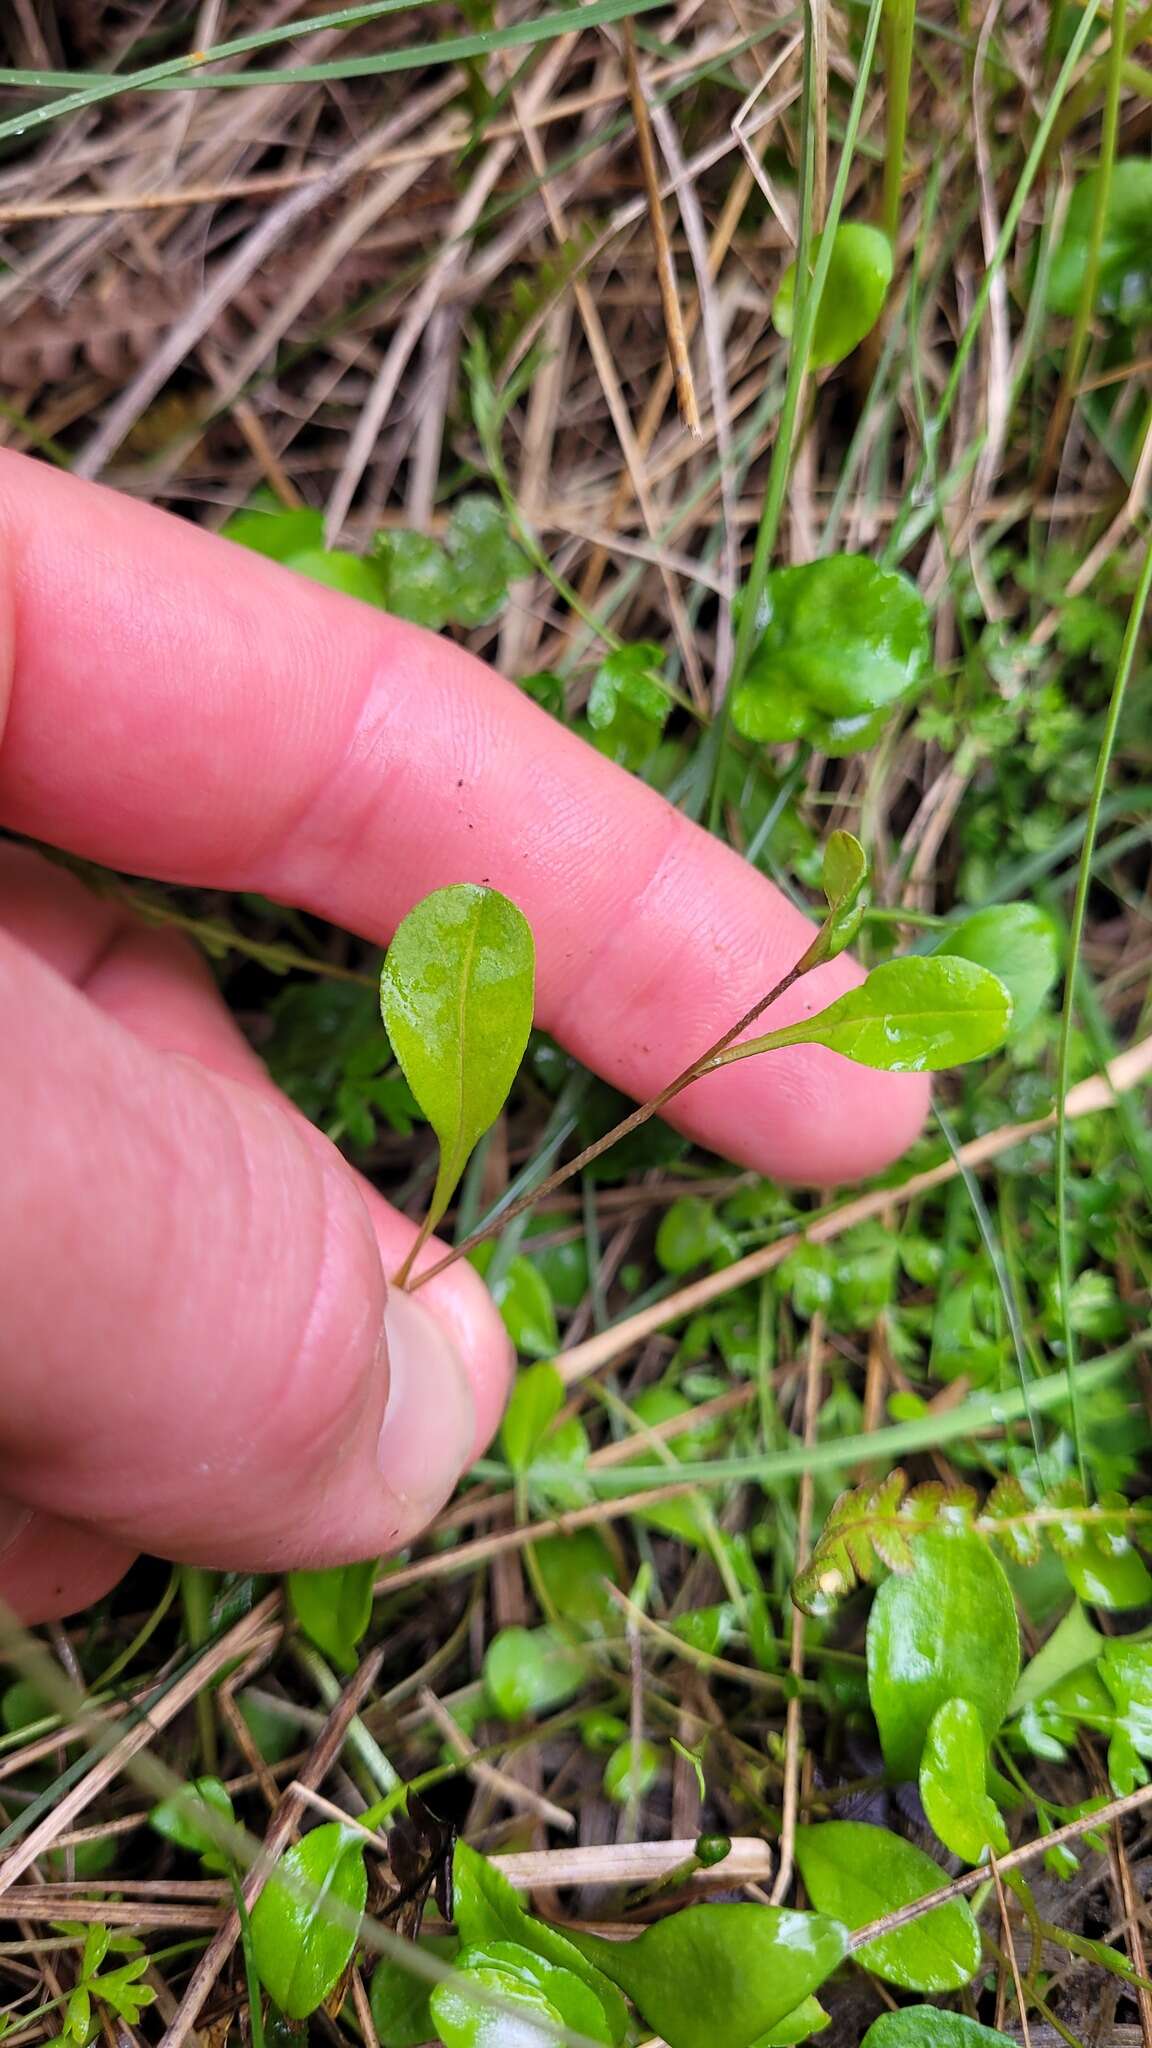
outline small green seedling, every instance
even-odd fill
[[[805,738],[828,755],[848,755],[873,745],[895,705],[923,687],[931,673],[931,640],[928,610],[916,586],[899,571],[883,569],[863,555],[843,554],[769,572],[756,615],[757,638],[732,702],[732,723],[750,741],[775,745]]]
[[[46,2048],[86,2048],[100,2036],[102,2029],[100,2007],[116,2017],[130,2030],[138,2025],[142,2010],[154,2002],[157,1994],[151,1986],[140,1981],[150,1969],[152,1961],[137,1938],[96,1923],[86,1927],[78,1923],[59,1922],[59,1931],[79,1937],[83,1942],[76,1982],[66,2000],[60,2032],[46,2043]],[[130,1959],[107,1972],[101,1968],[108,1955],[117,1953]]]
[[[808,358],[810,368],[833,367],[854,350],[878,322],[893,274],[892,242],[881,230],[865,224],[848,222],[837,225]],[[773,323],[781,337],[792,337],[797,275],[795,260],[786,270],[777,289],[772,308]],[[814,266],[824,237],[816,235],[810,260]]]

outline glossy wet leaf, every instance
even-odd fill
[[[612,2040],[603,2004],[588,1982],[573,1970],[541,1955],[521,1943],[496,1940],[461,1949],[456,1966],[467,1973],[488,1969],[505,1971],[542,1992],[559,2014],[565,2026],[609,2047]]]
[[[975,913],[947,932],[936,953],[966,958],[989,970],[1006,986],[1013,1001],[1011,1031],[1014,1036],[1026,1029],[1038,1017],[1059,975],[1059,957],[1055,929],[1050,918],[1037,907],[1023,902],[991,907]]]
[[[1015,1713],[1047,1694],[1068,1675],[1098,1657],[1108,1640],[1093,1626],[1080,1603],[1075,1601],[1037,1653],[1026,1664],[1016,1685],[1009,1709]]]
[[[226,1871],[231,1867],[231,1860],[211,1828],[212,1818],[234,1825],[235,1817],[231,1796],[221,1779],[208,1775],[193,1780],[152,1809],[149,1818],[153,1830],[175,1845],[198,1855],[207,1870]]]
[[[581,1933],[578,1944],[631,1998],[649,2030],[661,2036],[669,2048],[750,2048],[794,2010],[834,1971],[846,1951],[845,1928],[833,1917],[745,1903],[696,1904],[651,1925],[636,1939],[620,1943]]]
[[[1006,1853],[1009,1843],[1002,1816],[987,1791],[988,1763],[988,1740],[977,1709],[967,1698],[953,1698],[942,1703],[929,1724],[920,1765],[919,1788],[926,1815],[939,1840],[953,1853],[974,1866],[981,1861],[989,1847],[998,1853]]]
[[[626,2008],[613,1982],[563,1933],[527,1913],[514,1889],[490,1861],[462,1841],[456,1843],[453,1871],[453,1918],[463,1944],[474,1946],[502,1940],[517,1943],[547,1961],[576,1974],[595,1993],[605,2013],[608,2037],[614,2044],[622,2041],[629,2025]]]
[[[580,1657],[557,1631],[547,1626],[531,1630],[513,1625],[498,1632],[490,1641],[484,1659],[484,1682],[493,1707],[511,1721],[542,1717],[574,1696],[585,1681],[585,1667]]]
[[[356,1836],[338,1822],[315,1828],[281,1857],[251,1911],[252,1955],[261,1983],[287,2018],[304,2019],[318,2008],[336,1987],[355,1949],[358,1926],[366,1904],[367,1878],[362,1847]]]
[[[834,958],[850,944],[859,929],[864,909],[863,895],[868,876],[868,860],[863,846],[855,836],[845,831],[834,831],[823,848],[822,883],[829,911],[822,928],[818,958],[822,961]]]
[[[377,1965],[371,1978],[370,2007],[379,2048],[422,2048],[435,2037],[429,2002],[434,1985],[428,1980],[417,1976],[392,1957],[386,1955]],[[454,1957],[458,1945],[453,1938],[435,1937],[421,1939],[420,1948],[447,1963]]]
[[[946,1701],[963,1697],[975,1707],[988,1742],[996,1735],[1011,1702],[1019,1667],[1019,1636],[1014,1598],[1002,1566],[979,1537],[964,1530],[928,1528],[916,1537],[911,1571],[891,1576],[878,1590],[868,1621],[867,1646],[869,1692],[888,1771],[894,1779],[916,1780],[931,1719]]]
[[[831,367],[850,354],[873,328],[879,318],[892,277],[893,258],[890,240],[879,230],[863,223],[843,222],[837,226],[808,359],[813,368]],[[794,261],[784,273],[773,301],[772,318],[778,333],[787,339],[792,336],[797,267]],[[816,261],[824,237],[818,234],[813,240],[812,263]]]
[[[372,1588],[379,1571],[378,1559],[323,1570],[288,1573],[286,1587],[290,1606],[306,1636],[342,1671],[349,1674],[357,1665],[357,1647],[370,1625],[372,1613]]]
[[[717,1064],[792,1045],[819,1044],[861,1064],[892,1072],[934,1072],[984,1057],[1003,1044],[1012,1015],[1010,995],[995,976],[965,959],[908,957],[880,964],[860,987],[850,990],[822,1012],[783,1029],[743,1043],[721,1056]]]
[[[834,1822],[803,1826],[797,1830],[796,1860],[809,1895],[818,1908],[855,1930],[941,1888],[947,1874],[927,1855],[885,1828],[861,1822]],[[971,1980],[981,1964],[981,1936],[967,1901],[958,1898],[856,1951],[856,1959],[862,1966],[901,1988],[934,1992],[955,1991]]]
[[[459,1981],[437,1985],[428,2004],[442,2048],[556,2048],[562,2038],[563,2018],[541,1990],[511,1972],[495,1968],[480,1968],[465,1972]]]
[[[549,1363],[541,1362],[522,1371],[517,1376],[501,1427],[501,1442],[505,1457],[515,1474],[526,1470],[539,1448],[551,1424],[564,1404],[565,1394],[564,1384],[556,1367]]]
[[[852,751],[873,742],[890,707],[926,682],[932,662],[928,611],[916,586],[899,571],[883,569],[866,556],[843,554],[770,572],[757,619],[758,635],[745,678],[733,696],[732,717],[737,730],[748,739],[775,744],[806,736],[825,751]]]
[[[1018,2048],[1018,2043],[1010,2036],[984,2026],[962,2014],[923,2004],[883,2014],[870,2026],[859,2048]]]
[[[388,950],[381,974],[381,1011],[397,1060],[440,1145],[439,1167],[429,1214],[431,1227],[443,1215],[475,1143],[497,1118],[519,1067],[531,1027],[534,983],[534,947],[530,929],[520,910],[497,890],[459,883],[437,891],[417,904],[402,922]]]
[[[1152,158],[1121,158],[1113,164],[1097,278],[1094,308],[1126,324],[1141,324],[1152,312]],[[1076,184],[1049,272],[1048,303],[1052,311],[1067,318],[1075,315],[1087,269],[1100,172],[1092,171]]]

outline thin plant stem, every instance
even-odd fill
[[[1086,262],[1071,335],[1066,350],[1059,390],[1047,431],[1036,486],[1037,497],[1041,496],[1058,463],[1076,392],[1083,370],[1099,279],[1102,248],[1116,154],[1124,73],[1126,0],[1117,0],[1112,15],[1096,183]]]
[[[179,1567],[180,1587],[188,1642],[195,1649],[203,1647],[210,1639],[213,1575],[202,1568],[183,1564]],[[205,1774],[214,1774],[218,1765],[214,1697],[210,1689],[204,1688],[197,1694],[195,1709],[201,1768]]]
[[[811,956],[816,950],[815,941],[806,954],[763,996],[709,1048],[662,1089],[556,1171],[500,1211],[498,1215],[463,1239],[438,1263],[410,1279],[413,1291],[451,1266],[498,1230],[503,1228],[528,1209],[549,1196],[658,1113],[681,1092],[717,1064],[726,1049],[809,970],[821,962]],[[430,1230],[427,1222],[392,1284],[407,1285],[411,1266]]]
[[[1133,598],[1099,750],[1091,794],[1068,939],[1068,954],[1056,1071],[1056,1140],[1055,1185],[1061,1330],[1073,1435],[1081,1482],[1087,1499],[1090,1494],[1078,1380],[1078,1351],[1071,1310],[1072,1263],[1068,1211],[1068,1121],[1067,1102],[1074,1022],[1077,967],[1084,936],[1088,896],[1101,810],[1124,701],[1135,660],[1143,618],[1152,585],[1152,545],[1150,541]]]
[[[915,23],[915,0],[886,0],[883,25],[886,78],[886,133],[881,225],[894,247],[899,232]]]

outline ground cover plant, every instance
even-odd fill
[[[196,940],[277,1082],[383,1191],[486,1277],[520,1361],[500,1433],[430,1530],[403,1554],[275,1580],[143,1562],[93,1610],[36,1632],[5,1619],[0,1746],[0,2032],[13,2044],[339,2041],[346,2048],[541,2048],[555,2040],[684,2048],[980,2048],[1152,2042],[1152,1557],[1148,1068],[1152,175],[1148,12],[1136,6],[683,5],[265,7],[84,7],[11,9],[0,112],[4,442],[166,506],[258,553],[480,652],[541,707],[731,845],[812,914],[814,939],[777,986],[638,1107],[532,1027],[534,934],[511,898],[467,875],[415,905],[384,955],[294,906],[78,866],[89,886]],[[658,1112],[704,1072],[806,1041],[871,1067],[937,1074],[932,1115],[911,1155],[864,1187],[804,1192],[729,1165],[679,1136]],[[868,972],[860,987],[781,1029],[772,1002],[850,945]]]

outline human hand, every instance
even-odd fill
[[[412,1298],[386,1288],[415,1231],[278,1095],[226,1012],[198,955],[169,933],[140,929],[27,848],[0,846],[0,1131],[0,1595],[29,1620],[70,1612],[110,1587],[138,1549],[210,1566],[269,1569],[371,1556],[412,1539],[495,1429],[512,1362],[501,1322],[472,1268],[459,1263]],[[517,901],[534,927],[539,959],[538,1020],[599,1074],[643,1099],[725,1029],[805,948],[811,928],[763,877],[461,650],[162,515],[16,456],[0,454],[0,824],[109,865],[174,882],[264,892],[383,942],[423,893],[454,880],[491,882]],[[873,1172],[899,1153],[920,1126],[926,1088],[805,1046],[709,1076],[676,1101],[673,1121],[707,1146],[770,1174],[822,1184]],[[844,957],[801,984],[772,1014],[783,1023],[822,1005],[860,975]]]

